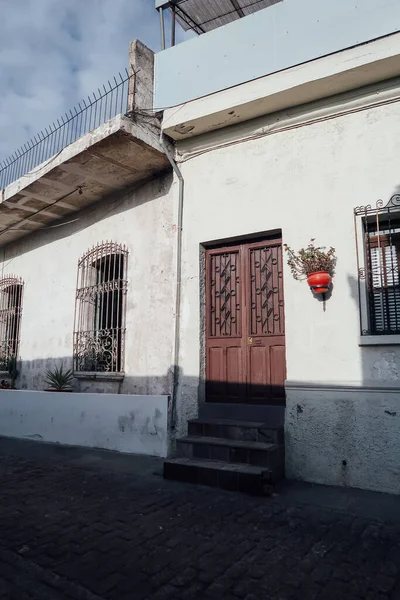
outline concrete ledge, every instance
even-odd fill
[[[123,373],[101,372],[92,372],[74,371],[73,375],[77,379],[88,380],[111,381],[123,381],[125,374]]]
[[[111,394],[89,394],[16,390],[0,390],[0,435],[69,445],[86,446],[124,452],[167,457],[167,432],[168,396],[143,396]]]
[[[162,127],[164,132],[175,140],[181,140],[250,120],[258,117],[347,92],[398,77],[400,73],[400,32],[396,34],[317,59],[313,61],[262,77],[253,81],[220,91],[164,111]]]
[[[293,381],[287,380],[285,383],[285,388],[288,392],[294,390],[298,391],[329,392],[358,392],[362,393],[366,392],[379,393],[385,392],[390,393],[400,394],[400,381],[387,381],[383,382],[379,381],[367,381],[363,382],[351,381],[298,381]]]
[[[400,345],[400,335],[376,335],[372,336],[360,336],[359,341],[359,346],[370,346],[393,345]]]

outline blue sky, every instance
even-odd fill
[[[159,18],[154,6],[154,0],[0,0],[0,160],[5,158],[32,136],[112,77],[127,67],[129,42],[133,39],[139,39],[155,51],[159,50]],[[178,31],[178,41],[186,35]]]

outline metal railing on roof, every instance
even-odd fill
[[[81,101],[71,110],[36,135],[0,164],[0,189],[4,188],[24,175],[29,173],[38,166],[60,152],[70,144],[74,142],[85,134],[98,127],[119,114],[126,114],[129,108],[128,103],[130,75],[127,70],[124,74],[119,73],[118,77],[114,77],[114,82],[108,81],[108,88],[105,84],[85,100]]]

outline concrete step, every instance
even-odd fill
[[[241,463],[266,468],[275,473],[284,471],[284,446],[281,445],[250,441],[243,441],[214,437],[188,436],[177,440],[177,452],[179,457],[216,460],[228,463]]]
[[[278,444],[284,444],[284,428],[281,426],[270,426],[266,423],[253,421],[246,421],[227,419],[208,419],[199,418],[188,421],[188,432],[189,436],[200,436],[222,438],[243,441],[251,441]]]
[[[227,419],[259,422],[268,423],[269,426],[284,426],[285,406],[240,404],[228,403],[200,402],[199,406],[199,417],[202,419]]]
[[[210,486],[232,491],[238,491],[255,495],[269,495],[271,492],[275,483],[273,474],[267,469],[243,464],[238,464],[209,460],[202,460],[191,458],[176,458],[164,461],[164,478],[183,482]]]

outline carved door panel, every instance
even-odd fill
[[[206,401],[222,402],[284,404],[285,353],[283,287],[282,270],[282,250],[280,240],[269,240],[250,244],[245,244],[207,251],[206,258]]]

